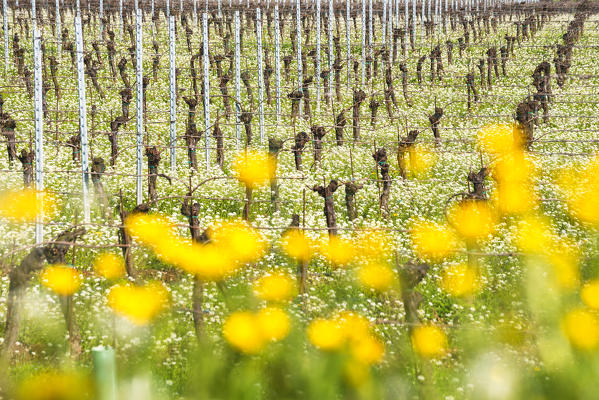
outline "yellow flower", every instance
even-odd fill
[[[439,225],[429,221],[421,220],[412,225],[411,235],[415,253],[420,258],[429,261],[441,261],[455,253],[457,245],[457,241],[452,231],[446,225]]]
[[[361,260],[366,262],[386,259],[391,252],[393,241],[391,237],[385,232],[378,230],[366,230],[361,232],[356,238],[356,245],[355,245],[357,257]]]
[[[92,398],[92,388],[91,383],[87,377],[77,373],[71,372],[49,371],[36,374],[24,380],[21,384],[17,392],[16,400],[83,400]]]
[[[260,310],[256,315],[257,323],[262,334],[267,340],[274,341],[278,341],[284,338],[288,335],[290,328],[290,318],[282,309],[275,307],[267,307]]]
[[[168,300],[168,291],[161,283],[155,282],[143,286],[121,285],[116,285],[111,288],[107,298],[108,304],[116,313],[128,319],[132,322],[138,325],[144,325],[150,322],[166,307]]]
[[[352,356],[357,360],[367,365],[376,364],[382,360],[384,353],[384,346],[382,342],[372,335],[365,335],[350,343],[350,348]]]
[[[262,238],[258,232],[252,228],[244,221],[231,221],[225,223],[221,226],[212,230],[210,237],[214,244],[220,247],[223,251],[228,252],[230,257],[241,263],[248,263],[255,262],[263,256],[266,250],[266,247]]]
[[[73,268],[63,265],[52,265],[54,266],[49,266],[42,272],[41,277],[42,284],[58,294],[65,296],[71,295],[78,291],[81,285],[81,275]]]
[[[572,345],[583,350],[591,350],[596,349],[599,345],[599,321],[595,315],[590,312],[583,309],[575,309],[566,314],[562,322],[562,329]]]
[[[590,224],[596,227],[599,227],[599,154],[594,159],[588,162],[578,170],[573,168],[562,173],[558,183],[559,184],[572,215],[582,222]]]
[[[254,294],[259,298],[263,300],[275,302],[282,302],[290,300],[295,295],[296,291],[295,283],[288,275],[281,272],[277,272],[267,276],[262,277],[254,283]]]
[[[314,253],[315,245],[314,241],[302,231],[298,229],[294,229],[286,232],[281,239],[281,244],[284,251],[287,255],[299,261],[307,262],[311,259]]]
[[[233,162],[232,167],[236,175],[238,180],[248,187],[255,188],[267,183],[274,178],[276,171],[276,163],[274,159],[266,153],[253,150],[248,150],[237,155]]]
[[[230,315],[226,320],[223,326],[223,335],[229,344],[241,351],[248,354],[255,354],[261,351],[266,343],[266,339],[261,330],[257,325],[256,316],[252,313],[248,311],[238,311]]]
[[[488,237],[495,230],[496,216],[485,201],[474,201],[468,200],[459,203],[453,207],[449,214],[449,220],[451,224],[461,237],[468,242],[472,243]]]
[[[146,245],[153,246],[157,246],[165,240],[170,240],[174,235],[172,231],[170,223],[163,217],[156,215],[141,213],[137,213],[129,216],[125,221],[125,228],[130,235],[137,238]]]
[[[384,291],[390,289],[394,282],[395,276],[393,270],[384,264],[376,263],[368,263],[358,269],[357,273],[358,281],[365,287],[379,291]]]
[[[320,250],[324,257],[333,264],[337,266],[346,266],[352,262],[355,256],[355,251],[353,245],[349,240],[341,238],[335,235],[336,236],[330,236],[321,243]]]
[[[433,358],[443,356],[447,351],[447,338],[444,332],[439,328],[433,325],[421,325],[413,329],[411,337],[412,345],[416,353],[426,358]]]
[[[590,308],[595,310],[599,310],[599,279],[596,279],[585,284],[581,291],[581,296],[584,303]]]
[[[453,296],[458,297],[470,295],[477,291],[480,285],[478,273],[474,269],[465,264],[459,264],[455,265],[449,266],[444,270],[441,280],[441,286],[443,290]]]
[[[332,320],[320,318],[319,319],[313,320],[308,327],[307,332],[310,342],[316,347],[322,350],[328,351],[340,349],[344,345],[346,337],[342,328],[336,320]]]
[[[517,214],[523,214],[528,212],[535,208],[537,204],[537,196],[531,184],[519,182],[507,182],[505,183],[498,183],[497,187],[492,197],[492,199],[501,213],[510,215]]]
[[[575,244],[563,239],[555,242],[547,257],[549,263],[553,268],[553,275],[558,285],[561,289],[565,289],[572,290],[577,288],[579,284],[579,267],[578,267],[580,255],[578,250]]]
[[[551,223],[547,218],[536,216],[528,216],[520,221],[518,225],[516,242],[518,247],[524,252],[531,253],[543,254],[554,244],[553,231],[551,228]]]
[[[495,123],[495,124],[488,125],[480,129],[477,135],[477,141],[480,148],[487,153],[492,154],[503,154],[518,150],[522,147],[522,135],[521,131],[516,124]]]
[[[119,256],[113,253],[101,253],[96,259],[94,263],[94,268],[97,274],[107,279],[114,279],[122,277],[125,273],[125,267],[123,259]]]
[[[52,218],[57,212],[56,202],[54,196],[44,191],[39,192],[31,188],[24,188],[26,189],[7,191],[0,194],[0,216],[14,222],[35,222],[39,216],[43,215],[46,220]]]
[[[340,326],[343,331],[345,336],[350,340],[355,340],[360,339],[365,336],[369,335],[370,329],[370,322],[363,316],[354,312],[348,311],[342,311],[336,315],[333,319]]]
[[[408,151],[409,161],[406,166],[406,170],[409,175],[419,178],[425,176],[432,168],[436,162],[436,155],[429,146],[422,144],[417,144],[410,147]]]
[[[370,371],[369,366],[364,364],[360,362],[354,358],[352,358],[346,362],[343,370],[345,379],[355,388],[359,388],[363,386],[371,380]]]
[[[536,168],[531,156],[523,151],[516,151],[508,154],[504,154],[491,165],[492,177],[499,183],[530,183],[536,172]]]

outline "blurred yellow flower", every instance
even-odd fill
[[[370,334],[370,322],[363,316],[357,313],[349,311],[341,311],[332,318],[341,328],[344,334],[348,339],[353,340],[359,339]]]
[[[50,371],[38,373],[24,380],[20,385],[17,391],[16,400],[79,400],[92,399],[92,386],[90,380],[85,376],[79,373],[73,372]]]
[[[301,230],[297,229],[293,229],[286,232],[281,239],[281,245],[284,252],[290,257],[299,261],[307,262],[313,257],[315,249],[315,242]]]
[[[54,196],[44,191],[37,191],[32,188],[26,188],[24,189],[6,191],[0,194],[0,216],[14,222],[20,223],[25,222],[35,222],[39,216],[43,215],[45,220],[52,218],[56,214],[57,210],[56,201]]]
[[[452,231],[445,225],[440,225],[430,221],[420,220],[413,224],[411,231],[411,236],[415,252],[418,257],[424,260],[434,262],[441,261],[455,253],[458,242]]]
[[[328,261],[337,266],[346,266],[352,262],[355,256],[355,251],[352,242],[335,235],[323,239],[320,245],[320,250],[322,254]]]
[[[465,241],[473,243],[486,238],[494,231],[497,217],[486,201],[471,200],[467,200],[456,204],[450,211],[448,217],[451,225]]]
[[[588,311],[583,309],[575,309],[566,314],[562,321],[562,328],[566,336],[574,347],[584,350],[591,350],[596,349],[599,345],[599,321],[595,315]]]
[[[579,265],[580,254],[576,244],[563,239],[555,241],[547,256],[548,263],[553,267],[553,275],[558,286],[562,289],[573,290],[577,288],[580,280]]]
[[[369,365],[377,363],[382,360],[384,353],[384,346],[382,342],[372,335],[364,335],[350,343],[350,348],[352,356],[357,360],[365,364]]]
[[[248,187],[255,188],[265,184],[272,180],[274,178],[276,171],[276,164],[275,159],[264,152],[253,150],[248,150],[237,155],[234,160],[232,166],[238,180]]]
[[[110,280],[122,277],[125,273],[125,267],[123,258],[113,253],[102,253],[97,256],[94,262],[94,269],[98,275]]]
[[[296,293],[296,287],[294,282],[287,274],[280,272],[274,272],[276,273],[259,278],[253,285],[255,296],[263,300],[275,302],[281,302],[288,301],[294,297]]]
[[[476,270],[465,264],[457,264],[446,267],[441,278],[441,286],[445,292],[456,297],[467,296],[476,292],[480,286],[480,279]]]
[[[261,351],[265,345],[267,340],[257,325],[256,316],[252,313],[248,311],[239,311],[231,314],[226,320],[223,326],[223,335],[229,344],[246,354],[255,354]]]
[[[523,251],[529,253],[545,254],[546,251],[551,248],[554,242],[553,233],[550,220],[544,217],[536,216],[527,216],[518,223],[516,241],[517,246]]]
[[[492,200],[497,207],[500,213],[510,215],[527,213],[534,209],[537,205],[537,196],[531,184],[520,182],[499,182],[492,196]]]
[[[416,353],[426,358],[433,358],[443,356],[447,351],[447,338],[443,330],[433,325],[421,325],[414,328],[411,335],[411,339],[412,345]]]
[[[272,341],[278,341],[286,337],[290,330],[290,318],[282,309],[275,307],[267,307],[258,311],[256,315],[257,323],[261,332],[266,339]]]
[[[532,156],[522,151],[516,151],[503,155],[494,161],[491,167],[491,173],[494,180],[499,183],[531,183],[536,172],[536,168]]]
[[[344,345],[346,337],[338,321],[320,318],[312,321],[307,329],[308,338],[313,345],[319,349],[327,351],[340,349]]]
[[[521,131],[516,124],[498,123],[485,126],[478,131],[477,138],[478,145],[484,152],[495,155],[508,153],[520,149],[522,146],[522,135]]]
[[[431,147],[427,145],[419,143],[409,148],[408,151],[409,158],[406,164],[406,170],[409,175],[418,178],[425,176],[432,168],[436,164],[437,157]]]
[[[141,213],[136,213],[129,216],[125,221],[125,228],[130,235],[137,238],[143,243],[150,246],[156,246],[166,240],[170,240],[174,235],[172,231],[171,224],[164,217],[157,215]]]
[[[218,246],[228,253],[230,257],[241,263],[248,263],[255,262],[263,256],[266,250],[266,246],[262,237],[255,229],[251,227],[244,221],[232,221],[224,223],[219,227],[211,229],[210,238],[215,245]]]
[[[118,314],[126,318],[137,325],[144,325],[150,322],[161,312],[166,308],[169,296],[166,288],[159,282],[148,283],[144,286],[122,285],[117,285],[112,287],[109,292],[107,298],[108,305]]]
[[[371,261],[383,260],[389,256],[393,247],[393,240],[388,233],[383,231],[374,229],[375,230],[364,230],[357,235],[355,242],[356,256],[362,261],[368,262]]]
[[[45,269],[41,274],[41,283],[59,295],[67,296],[71,295],[78,291],[81,285],[81,276],[76,269],[65,265],[53,265],[45,268]]]
[[[581,291],[581,297],[586,306],[590,308],[595,310],[599,310],[599,279],[596,279],[586,283],[583,287]]]
[[[599,227],[599,155],[596,155],[593,160],[588,162],[578,169],[572,168],[562,172],[558,182],[567,204],[573,216],[582,222],[587,223],[595,227]]]
[[[360,284],[365,287],[379,291],[384,291],[390,289],[394,282],[395,276],[393,270],[386,265],[380,263],[372,262],[358,268],[357,277]]]
[[[359,388],[363,386],[371,380],[370,371],[369,366],[353,358],[346,362],[343,370],[345,379],[354,387]]]

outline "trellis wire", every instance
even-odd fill
[[[84,56],[83,37],[80,14],[75,19],[76,48],[77,54],[76,60],[77,64],[78,93],[79,115],[79,131],[80,137],[82,180],[83,205],[84,219],[86,223],[90,221],[89,186],[88,146],[86,108],[86,96],[85,79],[83,58]]]
[[[210,155],[209,151],[210,139],[209,135],[210,125],[210,96],[209,73],[209,67],[210,63],[209,56],[208,31],[208,14],[203,12],[203,47],[204,87],[204,106],[205,128],[204,136],[205,142],[205,158],[206,170],[209,170],[210,164]]]
[[[175,77],[176,69],[176,61],[175,56],[176,52],[175,31],[175,18],[171,15],[168,19],[169,41],[169,86],[170,108],[170,164],[172,174],[175,174],[176,162],[176,75]]]
[[[142,36],[142,29],[141,8],[136,8],[136,78],[137,95],[136,102],[137,109],[136,122],[136,167],[137,172],[136,191],[136,196],[137,204],[141,204],[143,201],[142,186],[142,168],[143,138],[144,131],[143,122],[143,50],[142,45],[143,41]]]
[[[264,77],[263,75],[264,71],[263,66],[262,51],[262,20],[261,9],[257,7],[256,12],[257,57],[258,69],[259,102],[259,125],[260,143],[264,143],[264,83],[263,81]]]

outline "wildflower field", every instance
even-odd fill
[[[3,0],[3,60],[0,81],[0,399],[555,399],[596,399],[599,374],[599,152],[599,5],[596,1],[538,2],[421,0],[199,1],[118,0],[37,2]]]

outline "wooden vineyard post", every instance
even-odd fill
[[[204,87],[204,108],[205,130],[204,134],[205,144],[205,158],[206,170],[208,170],[210,166],[210,124],[210,97],[209,74],[209,70],[210,62],[209,57],[208,34],[208,14],[203,12],[203,53]]]
[[[42,97],[42,75],[41,52],[41,40],[40,33],[37,28],[34,28],[33,33],[34,67],[34,95],[35,143],[35,186],[39,196],[44,189],[44,155],[43,120]],[[38,244],[43,242],[43,212],[37,215],[35,234],[35,241]],[[39,209],[43,210],[43,206]]]
[[[140,205],[143,201],[142,183],[143,153],[143,136],[144,132],[143,121],[143,60],[142,37],[142,24],[141,9],[136,7],[136,79],[137,83],[136,110],[136,177],[136,204]]]
[[[262,39],[262,20],[261,9],[257,7],[256,12],[256,21],[257,43],[258,84],[259,94],[259,132],[260,136],[259,138],[261,145],[264,141],[264,77]]]
[[[88,145],[87,129],[86,106],[86,94],[85,81],[84,64],[83,60],[84,56],[82,27],[81,22],[81,16],[78,14],[75,19],[76,51],[77,49],[77,78],[78,82],[79,126],[81,153],[82,184],[83,200],[84,223],[90,223],[89,185]]]
[[[172,15],[168,17],[169,41],[169,86],[170,108],[170,160],[171,172],[174,176],[176,167],[176,87],[176,75],[175,44],[176,46],[175,37],[175,19]]]

